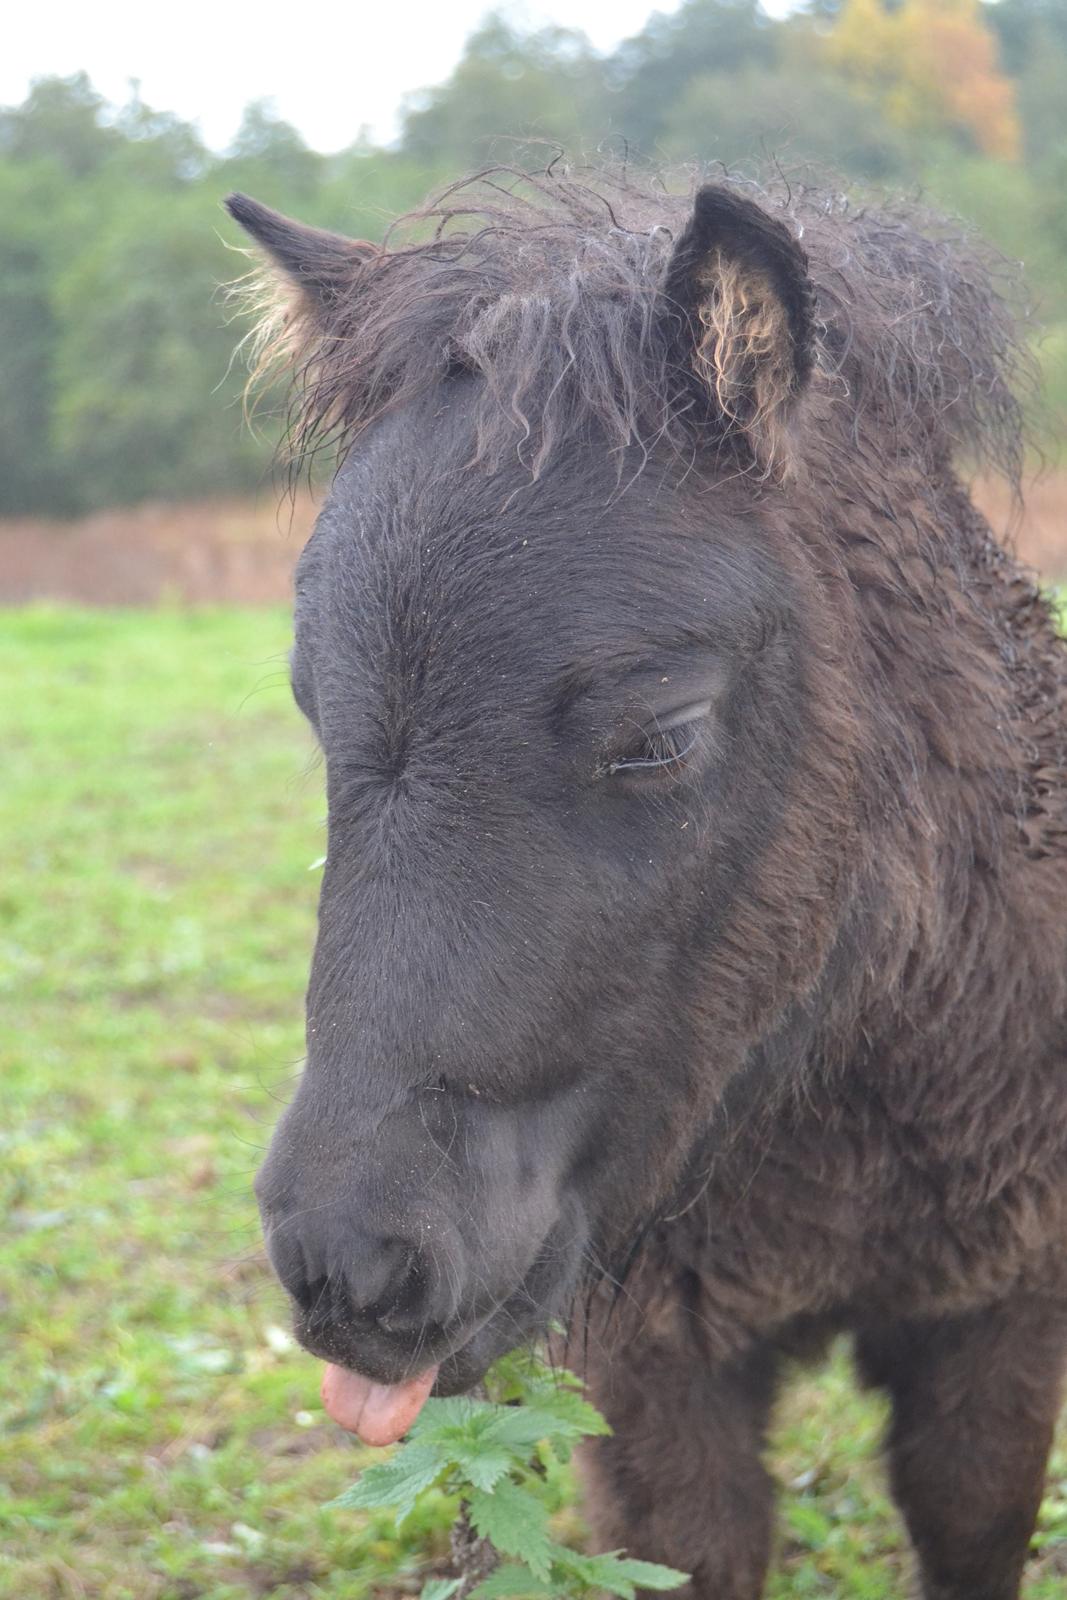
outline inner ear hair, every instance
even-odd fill
[[[324,363],[324,353],[342,343],[355,318],[361,274],[383,255],[382,247],[305,225],[241,194],[230,194],[223,204],[259,249],[262,266],[229,288],[229,299],[254,322],[245,344],[250,375],[246,390],[246,410],[252,411],[256,394],[269,393],[276,378],[289,378],[297,398],[290,412],[289,442],[294,463],[313,448],[314,437],[327,437],[344,410],[347,393],[336,370]]]
[[[724,419],[740,428],[766,430],[797,394],[797,378],[786,311],[767,272],[727,257],[720,250],[700,278],[701,292],[696,309],[700,330],[692,360],[695,370],[713,391]]]
[[[726,432],[745,436],[754,458],[768,469],[785,467],[790,457],[789,425],[797,401],[810,380],[814,364],[814,298],[805,251],[784,222],[768,213],[755,201],[721,185],[708,185],[697,192],[691,221],[677,244],[668,273],[666,292],[688,326],[689,363],[713,399]]]

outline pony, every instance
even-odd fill
[[[338,469],[296,573],[292,687],[324,753],[329,833],[307,1007],[307,1064],[256,1180],[267,1246],[305,1347],[330,1363],[324,1392],[333,1414],[376,1444],[400,1437],[426,1396],[470,1389],[496,1356],[564,1317],[612,1436],[592,1442],[583,1463],[596,1538],[687,1571],[689,1600],[759,1600],[768,1568],[774,1497],[760,1454],[782,1364],[847,1332],[863,1376],[890,1396],[889,1468],[927,1600],[1015,1600],[1038,1507],[1067,1353],[1067,659],[1048,603],[973,506],[966,475],[983,460],[1017,482],[1023,455],[1014,292],[997,259],[960,228],[903,203],[860,206],[822,189],[697,176],[685,188],[619,171],[491,173],[455,185],[372,244],[306,227],[240,195],[226,202],[261,254],[256,369],[292,376],[291,430],[299,460],[334,451]]]

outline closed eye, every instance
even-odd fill
[[[609,777],[622,773],[671,774],[681,770],[698,743],[702,723],[711,711],[710,701],[678,709],[648,728],[642,729],[640,736],[631,747],[609,762],[605,770]]]

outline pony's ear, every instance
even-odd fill
[[[224,200],[226,210],[262,250],[292,288],[298,291],[308,312],[327,308],[350,287],[354,270],[376,252],[376,246],[302,224],[243,194],[233,193]]]
[[[814,363],[814,297],[806,254],[786,224],[764,211],[760,205],[725,186],[712,184],[697,191],[692,216],[673,250],[663,289],[687,363],[705,388],[728,434],[745,436],[754,458],[768,469],[781,467],[789,455],[788,426],[796,403],[810,381]]]

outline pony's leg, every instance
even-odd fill
[[[612,1437],[589,1442],[582,1452],[582,1474],[587,1493],[586,1505],[599,1549],[625,1549],[629,1556],[671,1565],[691,1574],[691,1584],[672,1592],[680,1600],[760,1600],[768,1562],[773,1512],[772,1487],[759,1458],[773,1394],[775,1357],[768,1345],[727,1363],[711,1366],[692,1341],[659,1338],[639,1333],[631,1340],[615,1342],[612,1352],[588,1359],[591,1395],[614,1429]]]
[[[888,1444],[892,1487],[917,1553],[924,1600],[1017,1600],[1022,1571],[1041,1498],[1067,1350],[1067,1310],[1022,1299],[959,1318],[864,1331],[857,1340],[857,1355],[866,1378],[889,1392],[894,1412]]]

